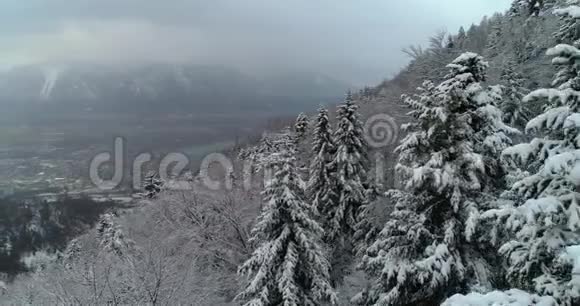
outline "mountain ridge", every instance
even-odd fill
[[[308,72],[281,72],[264,76],[255,76],[234,68],[218,66],[186,64],[145,63],[137,65],[116,66],[97,64],[76,64],[71,66],[57,65],[36,65],[22,66],[0,73],[0,99],[5,104],[17,105],[25,109],[29,106],[50,106],[46,108],[62,111],[88,111],[115,112],[139,109],[143,111],[170,112],[190,111],[201,106],[207,106],[216,111],[220,111],[239,103],[244,105],[244,109],[269,108],[276,110],[280,105],[275,102],[285,103],[310,100],[307,104],[318,103],[340,97],[351,85],[325,75]],[[306,105],[303,103],[290,108],[298,110]]]

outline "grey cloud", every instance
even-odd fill
[[[210,1],[192,0],[155,1],[151,0],[5,0],[0,5],[0,19],[4,21],[0,33],[5,38],[0,41],[0,65],[74,60],[97,61],[148,61],[191,62],[230,65],[253,71],[264,71],[280,69],[308,69],[332,75],[354,83],[374,82],[391,74],[405,64],[406,59],[399,49],[413,43],[421,43],[438,29],[445,28],[454,31],[460,26],[478,22],[483,16],[506,9],[511,0],[454,0],[438,1],[432,0],[384,1],[315,0],[274,1],[268,0],[214,0]]]

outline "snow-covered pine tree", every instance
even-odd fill
[[[454,39],[452,35],[449,35],[447,39],[446,47],[447,49],[451,49],[455,48],[455,44]]]
[[[130,250],[134,243],[129,239],[126,238],[121,227],[114,220],[115,216],[111,213],[107,213],[102,216],[98,222],[96,230],[99,240],[99,245],[107,252],[109,252],[118,256],[122,256],[126,254],[126,252]]]
[[[528,120],[531,119],[531,112],[527,105],[522,100],[529,91],[523,86],[524,80],[520,74],[514,70],[516,64],[508,61],[504,65],[500,78],[501,82],[502,99],[500,104],[500,108],[504,115],[504,121],[514,127],[524,127]]]
[[[525,14],[525,16],[538,16],[549,8],[556,0],[514,0],[508,12],[510,16],[519,16]]]
[[[465,47],[465,43],[467,39],[467,35],[465,30],[463,26],[459,28],[459,30],[457,35],[455,39],[455,47],[459,49],[463,49]]]
[[[501,52],[500,47],[501,40],[502,36],[502,31],[504,27],[503,22],[504,21],[503,16],[499,15],[495,15],[490,22],[491,26],[490,32],[487,39],[486,56],[490,57],[497,56]]]
[[[81,257],[82,250],[82,246],[81,242],[77,239],[74,239],[69,242],[63,254],[63,258],[64,265],[66,269],[72,269],[72,263],[77,260]]]
[[[327,218],[326,233],[327,241],[340,244],[347,242],[352,238],[358,220],[357,215],[361,206],[366,203],[366,191],[363,184],[367,181],[368,163],[368,147],[364,137],[363,125],[359,118],[358,107],[354,102],[350,92],[346,96],[345,103],[339,106],[337,112],[337,128],[334,134],[334,138],[336,149],[330,166],[335,171],[337,202],[333,206],[323,212]]]
[[[336,184],[335,177],[331,168],[332,157],[335,150],[335,146],[332,137],[332,133],[328,115],[328,110],[320,106],[316,120],[316,125],[313,136],[312,150],[313,160],[310,169],[310,173],[307,188],[307,196],[316,212],[322,212],[323,215],[331,209],[337,199],[335,191]]]
[[[366,190],[366,202],[359,209],[358,218],[358,222],[355,227],[355,232],[353,235],[353,239],[355,242],[355,253],[357,256],[362,257],[367,248],[375,241],[382,228],[378,225],[376,213],[373,209],[376,201],[381,197],[382,200],[383,193],[379,191],[379,187],[373,184],[367,184],[368,186]]]
[[[484,203],[487,193],[494,190],[493,180],[497,178],[498,172],[486,164],[486,155],[503,147],[509,139],[504,135],[514,130],[502,124],[500,111],[492,105],[494,93],[482,87],[480,82],[484,81],[487,64],[478,54],[466,53],[456,59],[448,66],[451,71],[444,82],[435,87],[429,82],[425,84],[416,97],[403,97],[405,102],[414,110],[410,113],[417,121],[404,127],[410,132],[397,149],[400,154],[397,170],[407,179],[406,191],[392,191],[387,194],[397,203],[394,212],[375,242],[366,251],[360,266],[374,279],[369,288],[353,298],[353,302],[364,305],[435,305],[449,296],[464,290],[469,286],[488,286],[491,277],[484,258],[477,246],[467,242],[463,233],[470,213]]]
[[[513,189],[524,202],[518,205],[510,205],[489,211],[482,215],[482,219],[496,219],[496,224],[506,227],[514,235],[500,247],[500,253],[504,255],[508,263],[508,279],[513,287],[535,291],[540,294],[554,296],[561,305],[578,305],[580,301],[580,276],[575,272],[580,271],[580,203],[580,74],[580,50],[570,45],[558,45],[548,50],[548,55],[554,57],[553,63],[560,66],[553,83],[556,88],[546,89],[539,89],[529,94],[523,101],[543,100],[546,105],[545,112],[528,122],[526,128],[527,132],[536,132],[537,137],[530,142],[514,146],[505,150],[503,156],[509,161],[533,173],[514,184]]]
[[[482,52],[485,48],[487,37],[482,30],[486,27],[481,24],[479,27],[474,24],[472,24],[467,32],[467,42],[464,46],[465,49],[480,52]],[[482,22],[482,24],[487,21],[485,19]]]
[[[548,48],[553,46],[553,33],[557,28],[557,20],[551,16],[553,10],[552,9],[557,2],[562,2],[568,0],[545,0],[541,1],[533,0],[517,0],[514,1],[505,21],[504,36],[502,39],[504,43],[503,53],[506,58],[515,60],[517,64],[526,65],[540,59]],[[536,76],[530,76],[531,79],[536,79]]]
[[[144,196],[150,199],[157,197],[157,195],[161,192],[164,185],[164,183],[156,172],[150,172],[146,177],[143,184]]]
[[[304,138],[307,132],[309,121],[308,117],[303,113],[300,113],[297,118],[295,123],[294,128],[295,135],[298,141]]]
[[[558,31],[555,33],[558,43],[562,43],[572,45],[578,47],[580,42],[577,41],[580,39],[580,29],[577,21],[580,19],[580,0],[568,0],[563,6],[558,8],[553,11],[555,15],[559,16],[561,20],[561,25]]]
[[[251,257],[244,263],[239,270],[241,274],[252,274],[253,276],[245,290],[237,296],[237,300],[248,300],[245,305],[260,306],[281,305],[288,306],[311,305],[321,305],[325,300],[335,305],[336,295],[329,282],[329,263],[325,257],[321,244],[323,229],[313,218],[311,206],[306,203],[299,176],[295,167],[295,158],[288,152],[283,152],[273,179],[267,186],[264,192],[264,205],[257,223],[253,229],[253,240],[260,244]]]
[[[522,0],[514,0],[511,5],[508,11],[508,16],[513,18],[518,16],[521,14],[523,5],[522,4]]]
[[[330,164],[327,166],[331,172],[328,196],[326,203],[320,207],[321,222],[325,231],[324,240],[330,248],[331,272],[331,280],[333,285],[339,285],[352,268],[354,253],[353,235],[356,231],[361,209],[367,202],[366,196],[367,192],[364,184],[367,180],[367,146],[364,138],[362,124],[359,120],[358,107],[354,102],[350,91],[346,96],[345,103],[339,106],[337,112],[337,128],[333,134],[334,148]]]
[[[309,150],[309,145],[304,141],[307,135],[309,127],[309,119],[304,113],[300,113],[297,118],[294,127],[294,133],[292,136],[296,153],[296,164],[301,171],[301,173],[307,174],[308,172],[307,167],[309,163],[309,160],[307,160],[307,153]]]
[[[255,172],[259,172],[266,169],[270,168],[272,164],[277,163],[281,152],[289,151],[294,151],[297,149],[295,139],[291,130],[286,129],[279,133],[264,132],[260,141],[257,145],[249,148],[243,149],[239,152],[238,157],[239,159],[251,162]]]
[[[373,96],[373,90],[372,88],[368,86],[364,86],[363,90],[362,88],[362,93],[363,101],[368,102],[372,100]]]
[[[527,1],[522,1],[526,3],[528,9],[529,15],[534,16],[539,16],[543,9],[544,9],[544,5],[546,0],[525,0]]]
[[[82,250],[82,246],[81,242],[77,239],[74,239],[69,242],[63,254],[63,258],[67,261],[71,261],[79,257],[80,254]]]

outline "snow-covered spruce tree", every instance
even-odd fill
[[[455,48],[455,46],[454,37],[451,35],[449,35],[447,39],[446,47],[447,49],[451,49]]]
[[[296,150],[296,143],[292,131],[286,129],[278,133],[264,132],[260,141],[256,146],[251,147],[241,150],[238,155],[239,159],[248,161],[252,163],[254,172],[259,172],[269,168],[273,164],[277,163],[281,153],[289,150],[294,151]]]
[[[121,227],[115,222],[113,213],[107,213],[102,216],[98,222],[97,227],[97,232],[99,240],[99,244],[104,251],[114,254],[118,256],[122,256],[126,254],[126,252],[130,250],[134,244],[131,240],[126,238]]]
[[[372,100],[373,96],[373,92],[372,88],[368,86],[364,86],[364,88],[360,89],[359,94],[359,99],[364,102],[368,102]]]
[[[236,299],[247,301],[246,305],[258,306],[275,305],[295,306],[304,305],[320,305],[327,300],[334,305],[336,301],[336,295],[330,284],[329,277],[329,263],[325,257],[321,244],[323,229],[313,218],[311,206],[306,203],[299,176],[295,167],[295,159],[290,152],[283,152],[278,165],[273,179],[267,186],[263,193],[265,202],[257,223],[253,230],[253,240],[260,244],[249,259],[240,268],[240,273],[253,275],[246,289],[238,295]]]
[[[504,115],[503,120],[512,126],[523,128],[531,117],[531,111],[523,101],[523,99],[529,91],[523,86],[524,80],[522,76],[514,70],[515,63],[511,62],[506,62],[503,67],[500,80],[501,82],[502,99],[500,104],[500,108]]]
[[[308,117],[303,113],[300,113],[297,118],[294,127],[295,137],[296,135],[297,140],[300,140],[304,138],[307,132],[309,121]]]
[[[63,253],[62,259],[62,263],[63,263],[65,268],[68,269],[72,269],[73,265],[73,263],[79,259],[82,255],[82,244],[78,239],[74,239],[69,242],[69,243]]]
[[[514,131],[501,122],[501,113],[493,104],[493,93],[481,86],[480,82],[484,81],[487,64],[479,55],[467,52],[456,59],[448,66],[451,71],[444,82],[435,87],[427,82],[416,97],[402,97],[413,110],[411,114],[416,122],[404,127],[410,132],[397,149],[400,154],[397,170],[407,179],[406,191],[392,191],[388,194],[396,204],[394,212],[375,242],[366,251],[360,266],[374,279],[371,286],[353,298],[353,302],[364,305],[435,305],[451,295],[465,291],[470,286],[489,286],[491,276],[484,257],[478,246],[468,243],[463,234],[469,214],[487,201],[487,194],[495,189],[493,181],[501,178],[496,165],[488,162],[489,154],[499,151],[509,140],[506,134]]]
[[[81,242],[77,239],[74,239],[69,242],[63,254],[63,259],[66,261],[71,261],[77,259],[80,255],[82,251],[82,246]]]
[[[577,249],[580,242],[580,132],[580,50],[570,45],[560,45],[548,50],[548,55],[554,56],[553,63],[560,66],[553,83],[555,88],[537,90],[528,95],[523,101],[543,100],[546,105],[545,112],[530,121],[525,129],[529,132],[536,132],[537,137],[530,142],[511,147],[504,151],[504,158],[513,164],[518,164],[532,174],[515,183],[513,189],[524,202],[488,211],[482,215],[482,219],[495,219],[496,224],[506,227],[514,235],[500,247],[500,253],[504,255],[508,263],[508,280],[513,287],[535,291],[540,294],[553,296],[558,300],[560,305],[578,305],[580,301],[580,276],[572,271],[580,271],[580,263],[578,258],[571,260],[570,252]],[[580,253],[575,253],[577,258]]]
[[[327,212],[334,204],[336,200],[336,194],[334,189],[336,185],[333,172],[330,166],[335,148],[332,137],[332,133],[328,115],[328,110],[320,106],[316,120],[316,125],[313,136],[312,150],[313,160],[310,168],[309,179],[307,187],[307,196],[316,212]]]
[[[337,112],[337,128],[334,134],[334,139],[336,148],[331,165],[336,177],[336,183],[337,203],[322,212],[328,219],[327,237],[329,241],[343,242],[350,239],[354,233],[359,208],[366,202],[364,183],[366,179],[368,169],[367,158],[368,148],[364,138],[362,122],[359,120],[358,107],[354,102],[349,91],[346,97],[345,103],[339,106]]]
[[[519,16],[523,14],[527,16],[539,16],[553,5],[556,0],[514,0],[509,11],[510,16]]]
[[[144,181],[143,185],[143,189],[144,191],[143,195],[148,198],[151,199],[155,198],[161,192],[164,185],[164,183],[161,179],[157,173],[152,172],[148,174]]]
[[[486,29],[488,28],[487,23],[488,22],[485,17],[481,22],[480,26],[476,26],[475,24],[472,24],[467,32],[467,42],[464,47],[465,49],[480,52],[484,51],[487,43],[487,39],[488,35]]]
[[[376,201],[383,196],[384,192],[381,192],[379,186],[369,183],[366,190],[366,202],[360,207],[358,215],[358,221],[355,227],[355,231],[353,235],[353,239],[355,242],[354,249],[355,247],[355,256],[362,257],[367,248],[375,241],[382,228],[378,225],[376,211],[373,210]]]
[[[455,39],[455,47],[459,49],[463,49],[465,47],[465,43],[467,39],[467,35],[465,30],[463,26],[459,28],[459,30],[457,35]]]
[[[307,174],[308,172],[307,167],[309,163],[308,159],[309,145],[305,141],[308,132],[309,126],[309,119],[304,113],[300,113],[296,120],[294,127],[294,132],[292,136],[296,153],[296,164],[301,171],[301,173]]]
[[[490,21],[491,25],[490,33],[489,34],[487,40],[486,52],[486,56],[497,56],[501,52],[500,47],[502,35],[502,31],[504,27],[503,22],[504,20],[501,15],[500,16],[496,16]]]
[[[367,193],[364,184],[367,180],[367,146],[364,138],[362,124],[359,120],[358,107],[354,102],[350,92],[346,96],[345,103],[339,106],[337,112],[337,127],[332,138],[334,142],[330,163],[326,165],[330,175],[326,184],[329,190],[324,192],[325,196],[324,203],[317,205],[322,225],[324,229],[324,240],[330,249],[329,257],[331,262],[331,280],[333,285],[339,285],[352,268],[354,249],[353,236],[356,232],[362,207],[367,203],[366,195]]]
[[[555,33],[558,43],[561,43],[573,45],[577,47],[579,46],[580,32],[579,26],[577,21],[580,17],[580,0],[568,0],[565,4],[553,10],[554,14],[560,17],[561,21],[561,25],[558,31]]]

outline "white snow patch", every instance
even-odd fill
[[[562,255],[562,259],[569,261],[573,264],[573,267],[572,274],[576,274],[576,275],[580,274],[580,245],[573,245],[575,246],[570,246],[566,248],[565,252]]]
[[[560,101],[569,101],[572,97],[576,98],[580,97],[580,93],[569,88],[562,89],[546,88],[541,88],[543,89],[538,89],[530,93],[521,100],[525,103],[528,103],[538,99],[547,99],[551,101],[557,99]]]
[[[526,203],[521,206],[517,209],[528,215],[528,219],[533,221],[535,219],[535,215],[538,214],[543,213],[547,214],[552,213],[557,213],[562,205],[558,198],[551,196],[538,199],[530,199],[525,202]]]
[[[577,161],[576,161],[573,168],[571,169],[567,178],[568,178],[568,180],[576,186],[580,186],[580,163]]]
[[[576,150],[574,151],[566,152],[549,157],[544,163],[544,167],[541,172],[541,173],[545,175],[549,175],[557,173],[569,173],[580,161],[580,150]]]
[[[566,118],[566,120],[564,124],[564,128],[576,128],[580,127],[580,113],[574,113],[572,114]]]
[[[462,54],[453,61],[452,64],[457,64],[474,59],[481,58],[481,57],[479,54],[471,52],[466,52]],[[487,65],[487,62],[483,62],[484,65]]]
[[[557,306],[556,301],[551,297],[543,297],[523,291],[515,289],[503,292],[501,291],[495,291],[485,294],[475,293],[471,293],[467,295],[462,295],[458,294],[453,296],[443,303],[442,306]]]
[[[554,56],[567,54],[568,55],[580,55],[580,49],[579,51],[576,47],[566,44],[559,44],[554,47],[548,49],[546,54],[549,56]]]
[[[530,120],[526,126],[526,130],[527,132],[540,130],[544,128],[551,129],[555,130],[563,127],[565,122],[571,115],[570,108],[566,106],[551,109],[531,120]],[[563,98],[562,101],[566,101]]]
[[[508,148],[503,151],[502,154],[503,157],[508,157],[508,156],[514,159],[520,158],[519,159],[523,164],[527,164],[530,159],[534,154],[536,150],[536,146],[532,144],[527,143],[523,143]]]
[[[576,292],[580,291],[580,245],[574,245],[572,246],[568,246],[560,257],[560,259],[572,265],[571,278],[567,285],[572,290]]]
[[[62,70],[58,68],[50,68],[45,70],[44,77],[45,75],[45,81],[40,93],[40,97],[44,99],[46,99],[50,98],[53,89],[58,80]]]
[[[556,9],[553,11],[555,15],[562,16],[568,16],[576,19],[580,18],[580,7],[575,5],[564,8]]]

